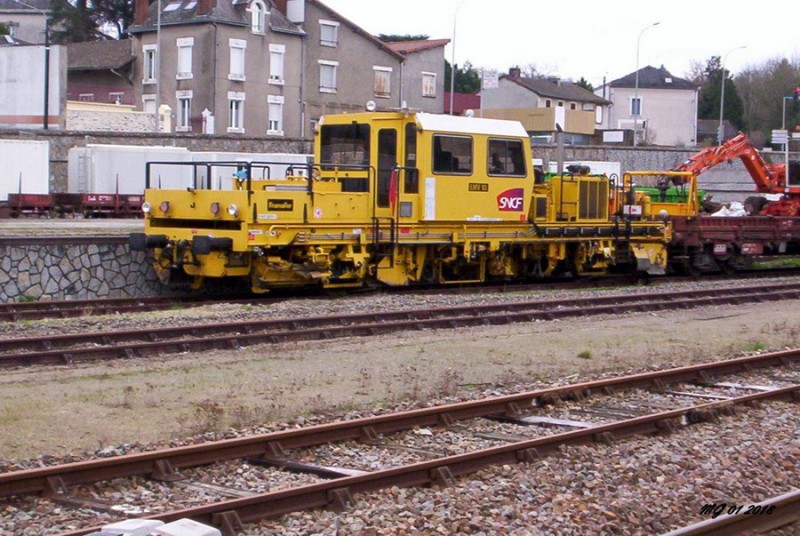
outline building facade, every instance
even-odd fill
[[[131,29],[136,57],[133,70],[135,103],[149,114],[166,105],[174,131],[213,134],[235,134],[300,136],[299,125],[291,128],[284,118],[300,115],[300,72],[288,66],[301,64],[302,31],[281,12],[259,0],[238,3],[227,0],[163,0],[158,14],[158,1],[148,5],[147,0],[137,0],[135,24]]]
[[[520,121],[528,132],[547,141],[559,128],[569,136],[569,141],[575,143],[586,143],[600,125],[607,113],[610,102],[573,83],[556,79],[534,78],[521,77],[519,68],[511,68],[508,74],[500,76],[496,88],[482,89],[481,94],[482,116],[501,119],[511,119]]]
[[[389,42],[389,48],[405,57],[402,67],[402,91],[399,97],[401,104],[405,103],[408,108],[435,113],[441,113],[444,108],[445,97],[444,84],[445,69],[444,64],[444,47],[451,41],[448,39],[428,39],[424,40],[416,40]]]
[[[50,0],[26,0],[22,3],[12,0],[0,0],[0,24],[7,26],[13,40],[31,44],[43,44],[45,40],[46,22],[51,12]]]
[[[135,59],[134,41],[130,39],[72,43],[67,45],[68,71],[67,100],[74,101],[130,105],[134,104],[133,91],[133,66]]]
[[[363,110],[369,100],[375,102],[377,109],[395,109],[412,97],[409,84],[417,85],[413,102],[426,111],[440,111],[443,79],[444,44],[437,42],[425,49],[404,55],[316,0],[162,0],[159,14],[157,1],[137,0],[135,24],[131,28],[136,56],[133,72],[135,103],[145,111],[155,113],[158,108],[169,114],[174,131],[183,132],[310,137],[321,115]],[[415,74],[423,69],[433,74],[431,96],[423,96],[421,74]],[[406,80],[407,64],[413,64],[413,78]]]
[[[634,130],[637,144],[683,147],[697,145],[697,122],[699,86],[689,81],[674,76],[662,66],[658,68],[647,66],[638,71],[625,76],[597,89],[594,93],[605,97],[614,104],[603,123],[604,128],[610,130]]]

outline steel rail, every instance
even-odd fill
[[[264,305],[276,299],[284,299],[290,295],[294,297],[325,296],[323,288],[284,289],[273,291],[271,298],[257,297],[238,299],[234,296],[220,294],[202,295],[148,296],[87,299],[49,300],[0,303],[0,321],[38,320],[48,318],[68,318],[81,316],[161,310],[175,305],[184,306],[196,306],[223,301],[227,303],[242,302]],[[493,284],[429,285],[394,287],[364,287],[360,289],[350,289],[345,293],[352,295],[367,292],[398,294],[471,294],[506,293],[532,291],[550,291],[563,289],[580,290],[601,287],[619,287],[643,282],[641,277],[626,275],[605,275],[599,276],[590,276],[576,280],[563,281],[558,279],[533,283],[514,281]],[[800,270],[780,268],[733,274],[709,274],[703,280],[736,280],[795,275],[800,274]],[[666,279],[645,280],[647,284],[655,286],[678,281],[694,281],[698,278],[682,276],[671,276]]]
[[[83,316],[150,311],[161,310],[174,307],[196,307],[211,304],[220,303],[221,299],[215,299],[211,296],[197,295],[195,296],[161,296],[139,297],[124,297],[97,299],[84,299],[57,301],[14,302],[0,304],[0,321],[37,320],[47,318],[63,318]],[[248,298],[242,299],[229,296],[224,299],[224,303],[229,304],[241,303],[266,305],[277,301],[281,301],[285,298]]]
[[[192,303],[192,301],[170,296],[143,297],[141,298],[128,297],[95,299],[86,299],[54,301],[14,302],[0,304],[0,321],[36,320],[46,318],[62,318],[91,315],[109,314],[119,312],[151,311],[178,304],[183,305]]]
[[[172,352],[183,352],[213,349],[237,349],[248,345],[357,336],[370,336],[406,330],[484,326],[583,316],[697,307],[711,305],[800,298],[799,284],[709,290],[698,292],[687,291],[673,294],[647,294],[594,297],[582,299],[473,305],[446,308],[338,315],[276,320],[208,324],[139,330],[61,335],[44,338],[0,339],[0,362],[0,368],[49,364],[60,364],[103,359],[144,357]],[[29,350],[38,347],[46,350]]]
[[[625,437],[673,430],[692,423],[713,420],[721,414],[733,413],[735,406],[769,400],[800,401],[800,384],[789,387],[642,416],[574,431],[570,431],[446,457],[295,488],[162,513],[147,517],[168,522],[189,518],[221,527],[225,536],[233,536],[242,524],[295,511],[329,507],[345,507],[353,503],[352,494],[373,492],[393,486],[408,487],[435,484],[449,485],[457,478],[490,466],[523,462],[532,462],[562,446],[575,446],[598,442],[609,443]],[[98,528],[90,528],[66,533],[61,536],[81,536]]]
[[[752,505],[753,509],[730,514],[724,513],[713,519],[709,519],[665,533],[663,536],[727,536],[734,534],[760,533],[800,521],[800,490],[794,490]],[[769,514],[759,513],[771,507]],[[761,507],[757,512],[754,507]]]
[[[457,421],[492,415],[518,416],[527,408],[540,406],[559,400],[582,399],[598,393],[610,393],[616,390],[650,387],[660,388],[670,383],[693,381],[709,381],[712,376],[737,373],[772,366],[787,366],[800,360],[800,349],[778,352],[611,378],[479,400],[456,403],[390,414],[337,422],[201,444],[12,472],[0,474],[0,497],[12,495],[54,493],[69,486],[138,475],[166,475],[170,471],[244,457],[277,456],[289,449],[310,447],[340,441],[367,439],[420,426],[449,425]]]

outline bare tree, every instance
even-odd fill
[[[777,58],[757,66],[750,66],[737,75],[736,83],[744,105],[744,117],[750,138],[757,143],[763,143],[769,140],[770,130],[780,128],[782,122],[784,105],[786,110],[786,127],[791,130],[800,123],[800,106],[787,98],[785,103],[783,98],[792,96],[793,88],[797,86],[800,79],[800,61]]]

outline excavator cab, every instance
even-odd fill
[[[697,190],[697,177],[692,172],[667,171],[634,171],[623,174],[622,189],[629,198],[633,196],[636,203],[642,207],[642,219],[663,219],[669,216],[695,216],[699,213],[699,209],[704,193]]]

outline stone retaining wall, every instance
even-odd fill
[[[0,245],[0,302],[8,302],[47,299],[57,300],[147,296],[161,293],[165,290],[158,281],[143,252],[131,253],[127,244],[57,244],[20,246]]]
[[[67,110],[66,115],[66,129],[72,131],[84,131],[93,132],[100,131],[123,132],[145,132],[151,130],[155,121],[154,115],[140,112],[100,111],[76,110]]]

